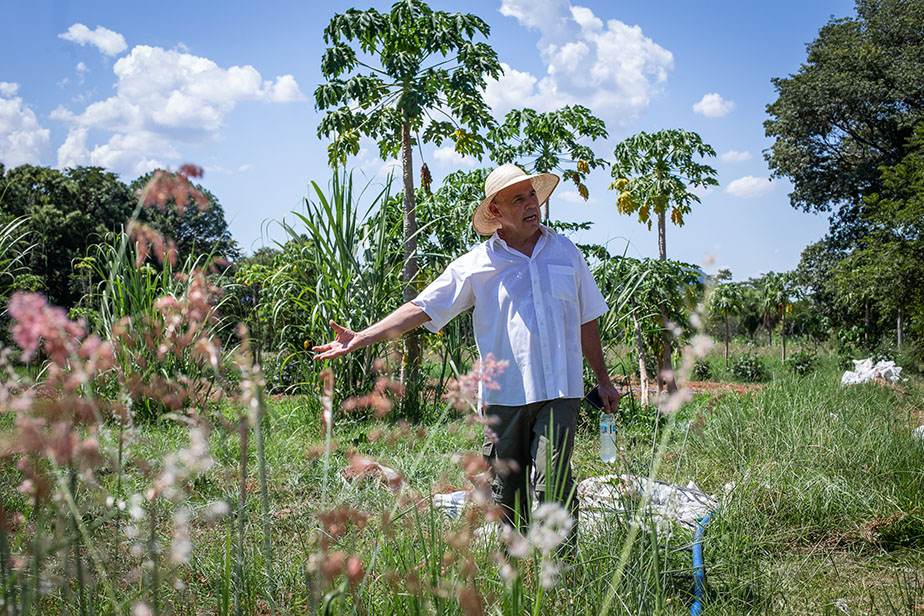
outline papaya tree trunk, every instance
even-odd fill
[[[417,254],[417,230],[413,176],[412,152],[409,122],[404,122],[401,129],[401,149],[404,197],[403,244],[403,256],[404,260],[402,273],[403,291],[403,300],[408,302],[414,299],[418,292],[416,283],[418,271]],[[411,387],[406,398],[412,403],[416,396],[416,386],[420,370],[420,345],[418,332],[413,330],[405,335],[404,384]]]
[[[658,215],[658,237],[659,259],[663,261],[667,261],[666,250],[666,239],[665,226],[666,228],[665,212],[661,211]]]
[[[902,347],[903,341],[903,312],[901,307],[898,308],[897,323],[897,345],[899,349]]]

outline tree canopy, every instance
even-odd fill
[[[766,108],[770,117],[764,123],[766,135],[776,140],[765,155],[774,176],[792,180],[791,206],[809,212],[836,212],[831,227],[848,242],[863,234],[855,228],[861,197],[881,191],[879,167],[895,165],[907,154],[914,125],[924,117],[924,0],[856,0],[856,17],[830,20],[807,47],[807,60],[795,74],[772,80],[779,97]]]
[[[75,167],[63,171],[45,167],[24,165],[11,169],[0,168],[0,224],[12,217],[24,217],[22,228],[33,245],[22,261],[22,265],[41,280],[41,288],[54,305],[73,307],[87,290],[84,277],[78,266],[92,244],[104,240],[107,234],[119,231],[131,216],[139,201],[133,189],[145,185],[148,175],[137,179],[129,186],[122,182],[117,175],[98,167]],[[199,187],[208,200],[208,208],[201,212],[193,206],[180,216],[172,204],[168,203],[163,212],[148,207],[140,211],[139,219],[175,240],[181,255],[207,253],[215,249],[217,254],[233,260],[240,255],[237,246],[231,238],[222,208],[214,196]]]
[[[666,261],[665,214],[670,209],[671,221],[678,226],[683,226],[683,217],[691,212],[692,203],[699,203],[701,199],[688,188],[718,185],[713,167],[694,161],[695,157],[715,157],[715,151],[710,145],[705,143],[697,133],[678,129],[665,129],[651,134],[643,131],[619,143],[614,151],[615,160],[611,168],[611,174],[614,180],[610,187],[618,191],[617,208],[620,213],[626,214],[637,213],[640,221],[651,227],[650,215],[657,215],[659,239],[659,258]]]

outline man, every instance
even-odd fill
[[[497,381],[498,389],[485,389],[482,393],[484,412],[492,431],[485,441],[483,452],[488,461],[509,471],[496,473],[492,485],[495,501],[504,508],[507,523],[522,530],[529,521],[528,483],[538,499],[562,502],[577,516],[570,461],[583,387],[582,353],[596,376],[603,405],[607,412],[615,411],[620,396],[607,374],[596,321],[608,309],[583,257],[571,241],[540,224],[540,209],[557,185],[559,177],[548,173],[528,175],[516,165],[501,165],[485,181],[485,197],[473,215],[473,225],[480,234],[491,237],[451,263],[444,272],[414,299],[362,332],[354,332],[331,321],[336,336],[333,342],[314,347],[316,360],[334,358],[369,344],[397,337],[421,324],[435,333],[462,311],[472,307],[476,342],[482,359],[489,354],[508,363]]]

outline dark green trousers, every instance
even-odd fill
[[[573,536],[577,535],[578,503],[574,488],[570,460],[573,448],[576,424],[580,408],[580,398],[563,398],[517,406],[487,405],[484,416],[489,420],[482,454],[494,470],[492,485],[494,501],[504,509],[506,523],[523,532],[530,522],[530,487],[539,502],[557,501],[570,510],[575,521]]]

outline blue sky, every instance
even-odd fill
[[[248,253],[283,236],[274,222],[300,207],[309,181],[327,182],[326,142],[317,139],[313,92],[321,80],[322,31],[332,15],[352,6],[344,2],[207,3],[53,2],[7,2],[0,52],[0,161],[8,167],[26,163],[60,167],[89,163],[107,167],[128,181],[153,168],[193,162],[205,168],[203,183],[223,204],[234,236]],[[829,18],[853,15],[853,2],[845,0],[754,2],[657,0],[645,3],[568,0],[473,0],[464,4],[432,1],[435,9],[476,13],[491,26],[490,42],[507,68],[500,82],[490,84],[485,95],[498,118],[515,106],[545,111],[580,102],[606,121],[610,138],[593,146],[606,159],[617,142],[636,132],[678,127],[695,131],[716,149],[719,187],[704,193],[683,227],[667,230],[668,256],[716,270],[727,266],[737,279],[794,268],[805,245],[821,238],[828,226],[826,217],[796,211],[789,205],[787,181],[771,181],[762,153],[771,144],[762,131],[766,105],[775,98],[770,78],[794,73],[805,59],[805,46]],[[591,201],[581,202],[572,187],[562,184],[552,198],[552,216],[571,221],[594,221],[593,229],[574,238],[581,241],[608,242],[612,252],[641,256],[657,256],[656,232],[617,212],[607,170],[596,170],[589,181]],[[456,168],[472,168],[478,161],[461,160],[449,150],[424,147],[424,157],[437,179]],[[395,164],[379,160],[371,141],[350,164],[369,177],[383,176]],[[356,7],[388,10],[390,2],[373,2]]]

